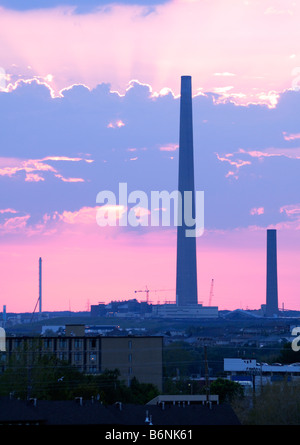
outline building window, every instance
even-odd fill
[[[132,360],[132,356],[131,352],[128,356],[128,360],[131,364]]]
[[[83,361],[82,360],[82,356],[81,352],[76,352],[74,358],[76,363]]]
[[[15,348],[19,348],[21,344],[21,339],[15,339],[14,342],[14,346]]]
[[[66,339],[60,338],[59,341],[59,346],[61,349],[65,349],[66,347]]]
[[[81,348],[82,342],[82,340],[80,339],[75,339],[74,342],[74,347],[77,349]]]
[[[91,339],[90,342],[90,347],[92,348],[96,348],[96,339]]]
[[[67,361],[67,353],[63,352],[59,352],[58,354],[58,358],[63,361]]]
[[[44,342],[44,348],[48,349],[51,348],[52,343],[51,339],[45,339]]]
[[[131,349],[132,349],[132,342],[130,339],[128,342],[128,348]]]
[[[95,363],[96,361],[96,354],[95,353],[91,353],[90,356],[90,361],[91,363]]]
[[[128,370],[128,375],[131,375],[132,373],[132,367],[129,367]]]

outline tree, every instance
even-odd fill
[[[279,362],[285,364],[300,362],[300,351],[294,351],[292,348],[291,343],[286,343],[281,350],[279,355],[278,358],[274,361]]]
[[[140,404],[144,405],[145,404],[160,394],[158,390],[153,384],[141,383],[134,377],[131,381],[130,386],[130,396],[128,401],[129,403]]]
[[[83,374],[66,362],[60,360],[54,355],[40,353],[37,342],[30,345],[24,343],[14,354],[10,355],[4,372],[0,376],[0,395],[7,395],[11,392],[23,399],[32,397],[51,400],[67,399],[71,397],[76,386],[84,380]]]
[[[125,403],[129,403],[144,404],[159,394],[157,388],[151,384],[139,383],[134,377],[129,388],[124,382],[120,380],[120,373],[118,369],[110,370],[106,369],[102,374],[90,375],[84,374],[73,366],[59,359],[53,354],[46,354],[41,352],[38,341],[30,345],[24,341],[17,351],[10,355],[7,361],[5,370],[0,376],[0,395],[7,395],[11,393],[22,399],[33,398],[48,400],[70,400],[76,397],[82,397],[86,399],[99,398],[101,402],[108,405],[119,401]]]
[[[100,395],[101,401],[105,404],[112,404],[118,401],[125,402],[128,396],[128,389],[123,382],[119,378],[121,372],[117,369],[112,370],[106,369],[102,374],[95,376],[95,381]]]
[[[261,393],[256,397],[254,406],[246,413],[242,413],[244,418],[244,424],[259,425],[300,425],[300,386],[296,384],[291,384],[286,381],[283,382],[270,384],[266,385]]]
[[[226,379],[218,378],[218,379],[212,382],[210,386],[210,393],[219,395],[219,399],[220,403],[227,401],[228,402],[232,402],[233,399],[237,397],[243,397],[244,393],[243,388],[239,383]]]
[[[185,342],[174,342],[167,346],[164,350],[164,372],[166,377],[184,376],[188,376],[193,373],[197,374],[199,372],[203,358],[203,354],[202,350],[201,353],[191,348],[190,345]]]

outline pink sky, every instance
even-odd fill
[[[111,83],[111,89],[124,94],[132,79],[150,85],[153,93],[164,93],[170,89],[178,96],[180,75],[192,75],[194,95],[203,92],[217,92],[243,103],[261,101],[275,106],[278,93],[300,86],[300,3],[292,0],[175,0],[156,7],[154,13],[146,14],[144,7],[116,5],[87,14],[75,14],[72,8],[66,7],[22,12],[0,8],[0,67],[6,71],[6,85],[8,92],[19,78],[30,79],[35,77],[51,86],[54,95],[74,84],[83,84],[91,88],[103,82]],[[174,232],[139,234],[114,228],[101,228],[97,226],[93,209],[85,208],[75,213],[47,216],[41,224],[33,228],[28,226],[29,216],[12,209],[6,223],[0,226],[1,243],[0,256],[1,271],[0,290],[0,308],[5,303],[9,312],[33,311],[38,295],[38,257],[43,257],[43,310],[86,310],[87,305],[105,301],[147,297],[133,292],[148,286],[152,302],[175,299],[175,290],[166,292],[154,290],[175,288],[176,260],[176,237]],[[208,305],[211,278],[215,283],[213,305],[218,305],[219,309],[258,308],[265,303],[265,229],[254,228],[209,233],[198,239],[198,260],[199,300]],[[281,210],[291,216],[290,224],[278,228],[279,306],[300,310],[299,253],[299,205],[293,204]],[[49,172],[64,182],[83,182],[80,176],[64,177],[49,161],[49,157],[39,156],[26,160],[2,158],[0,153],[0,176],[13,176],[18,171],[26,172],[26,181],[42,183],[45,179],[35,171]],[[161,146],[162,151],[174,151],[178,145],[172,141]],[[259,205],[249,210],[255,215],[264,215],[264,208]],[[299,130],[284,136],[293,142],[299,139]],[[268,156],[268,149],[263,153],[252,150],[250,157]],[[65,157],[66,161],[73,160],[75,164],[92,160]],[[122,127],[121,123],[114,122],[111,127]],[[223,154],[219,158],[228,161]]]
[[[118,227],[99,227],[95,221],[96,209],[85,209],[75,214],[69,213],[53,222],[45,221],[44,227],[37,227],[35,233],[30,229],[26,230],[22,224],[18,237],[16,226],[10,231],[15,233],[15,239],[2,243],[0,258],[2,273],[1,288],[2,302],[7,305],[7,311],[33,311],[38,295],[38,257],[43,256],[43,310],[86,310],[88,305],[115,300],[133,299],[146,300],[146,293],[135,294],[134,290],[150,289],[150,300],[154,303],[175,300],[176,252],[176,234],[174,230],[169,230],[164,233],[156,232],[144,235],[126,231]],[[253,228],[221,232],[206,232],[204,236],[198,238],[198,301],[208,305],[211,280],[214,279],[214,295],[212,303],[222,309],[259,309],[261,304],[265,304],[266,242],[266,234],[264,229]],[[278,226],[278,251],[279,307],[300,309],[299,298],[299,276],[298,272],[300,239],[296,228],[291,225],[286,229]]]
[[[155,93],[166,87],[178,94],[178,78],[183,74],[193,75],[194,94],[201,91],[213,91],[231,95],[238,100],[274,100],[277,92],[294,86],[298,83],[300,60],[299,43],[300,35],[299,23],[300,15],[300,3],[289,0],[279,1],[237,0],[175,0],[156,7],[155,12],[147,15],[143,6],[116,5],[86,14],[74,14],[73,8],[67,7],[22,12],[1,9],[0,21],[1,64],[8,74],[20,75],[25,78],[36,76],[46,79],[56,92],[75,83],[83,83],[91,88],[102,82],[109,82],[113,89],[123,93],[132,78],[150,84]]]

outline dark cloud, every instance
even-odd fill
[[[157,5],[166,3],[171,0],[119,0],[111,2],[108,0],[39,0],[32,0],[28,1],[20,0],[0,0],[0,6],[10,9],[22,11],[30,10],[35,9],[42,9],[51,8],[59,6],[76,6],[76,13],[84,13],[91,12],[100,7],[107,6],[114,4],[134,5],[145,6],[149,6],[149,12],[151,12],[151,7]]]
[[[0,170],[3,174],[0,178],[1,195],[0,209],[13,208],[31,215],[37,220],[47,213],[66,210],[74,211],[84,206],[96,206],[96,196],[99,191],[108,189],[117,193],[119,182],[128,182],[128,191],[142,190],[149,194],[151,190],[175,190],[177,186],[178,150],[172,151],[172,147],[179,142],[179,99],[170,94],[152,98],[149,86],[133,83],[124,96],[110,90],[110,85],[102,84],[91,90],[79,84],[63,92],[63,96],[53,99],[48,88],[34,81],[30,83],[22,83],[11,93],[0,93]],[[291,151],[299,146],[297,136],[300,131],[296,117],[300,110],[300,92],[290,91],[282,94],[276,108],[271,109],[263,105],[238,106],[231,103],[216,104],[213,95],[197,96],[193,102],[196,189],[205,191],[205,227],[224,229],[254,225],[264,226],[286,220],[289,216],[284,212],[279,213],[282,206],[298,204],[299,176],[299,160],[296,152]],[[297,135],[293,138],[285,138],[284,134]],[[261,212],[250,211],[258,208],[264,208]]]

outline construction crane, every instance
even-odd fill
[[[213,296],[214,280],[215,279],[212,279],[211,284],[209,298],[209,302],[208,306],[211,306],[211,304]]]
[[[147,289],[147,285],[145,290],[136,290],[135,293],[141,292],[145,292],[146,294],[146,299],[148,305],[149,302],[149,292],[150,292],[148,288]]]
[[[149,293],[150,291],[147,286],[146,286],[145,290],[135,290],[135,293],[142,292],[146,293],[147,295],[146,300],[148,304],[149,302]],[[175,289],[161,289],[157,290],[157,289],[151,292],[155,292],[170,291],[171,291]]]

